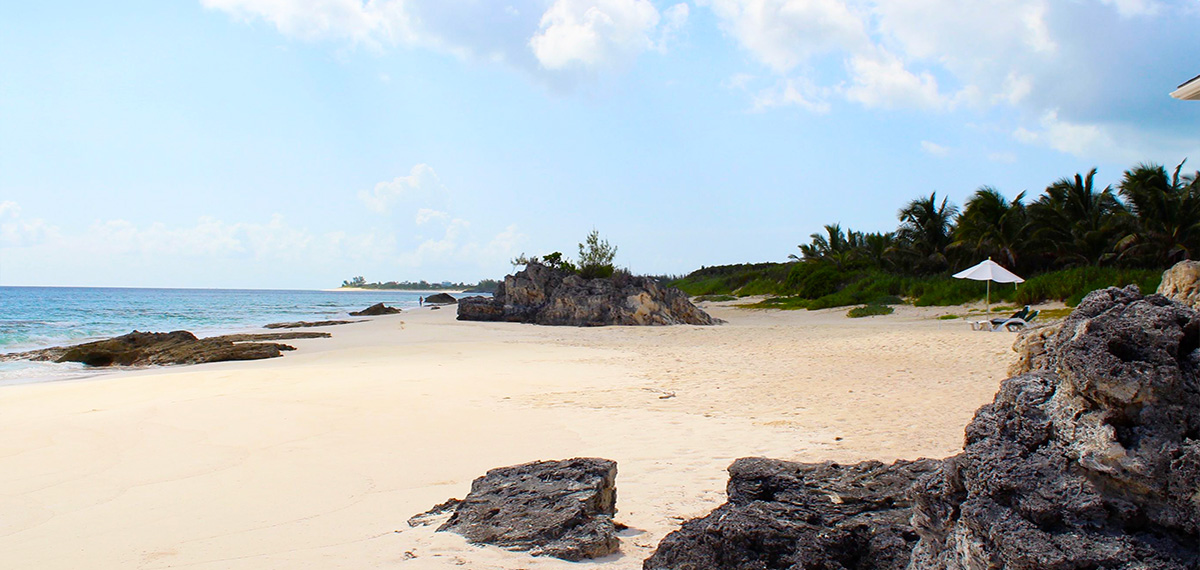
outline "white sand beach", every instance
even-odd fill
[[[947,310],[900,307],[895,315],[848,320],[844,308],[822,311],[756,311],[717,306],[708,310],[729,323],[721,326],[571,328],[454,321],[454,308],[417,310],[328,329],[333,339],[289,341],[300,349],[280,359],[119,373],[93,379],[0,387],[0,566],[17,569],[250,569],[425,568],[527,569],[578,568],[582,565],[469,544],[454,534],[407,526],[406,519],[448,498],[465,496],[472,479],[495,467],[542,459],[596,456],[618,461],[618,521],[626,524],[620,554],[583,566],[610,569],[637,569],[662,537],[688,518],[702,515],[724,501],[725,469],[735,458],[756,455],[803,461],[944,457],[961,448],[963,428],[977,407],[990,401],[1012,357],[1013,333],[973,333],[965,321],[935,319]]]

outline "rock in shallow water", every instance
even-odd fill
[[[666,325],[677,324],[710,325],[721,323],[692,304],[686,295],[677,289],[660,285],[651,279],[619,272],[610,278],[585,279],[577,275],[530,262],[523,271],[507,276],[493,297],[470,297],[459,300],[458,320],[522,322],[545,325],[590,326],[619,325]]]
[[[401,309],[387,306],[383,303],[377,303],[363,310],[355,312],[350,312],[349,315],[354,316],[379,316],[400,313]]]
[[[527,550],[534,555],[544,555],[574,561],[600,557],[617,552],[619,545],[614,521],[616,494],[615,482],[617,467],[614,461],[596,458],[577,458],[561,461],[542,461],[494,469],[474,481],[467,497],[459,503],[446,502],[438,507],[454,506],[454,513],[437,531],[452,531],[475,543],[491,544],[514,550]]]
[[[267,339],[257,337],[284,338],[311,338],[308,333],[278,333],[262,335],[232,335],[200,339],[187,331],[160,333],[134,331],[128,334],[108,339],[71,346],[4,355],[2,360],[23,360],[65,362],[77,362],[96,367],[189,364],[237,360],[254,360],[281,356],[281,351],[295,350],[293,346],[268,342],[244,342]],[[329,335],[315,332],[316,337]]]

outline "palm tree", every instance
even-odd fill
[[[822,260],[832,262],[838,270],[844,269],[852,260],[857,244],[861,239],[862,233],[852,231],[844,232],[839,224],[829,224],[824,226],[825,234],[815,233],[810,235],[811,240],[810,244],[803,244],[798,246],[802,253],[803,260],[810,261]],[[798,260],[802,258],[793,254],[788,258]]]
[[[1020,253],[1028,239],[1029,220],[1023,200],[1026,194],[1022,192],[1010,202],[995,189],[989,186],[982,186],[966,202],[962,213],[958,218],[955,233],[955,245],[970,250],[974,258],[989,257],[1010,268],[1017,268],[1022,258]]]
[[[1054,256],[1059,263],[1070,265],[1098,265],[1115,257],[1113,249],[1121,235],[1121,215],[1125,210],[1108,186],[1097,193],[1093,184],[1097,170],[1093,168],[1086,176],[1076,174],[1073,179],[1063,178],[1047,187],[1045,193],[1029,206],[1029,213],[1035,239],[1046,252]]]
[[[958,212],[958,207],[948,203],[948,199],[944,198],[939,205],[934,191],[928,198],[923,197],[913,200],[904,208],[899,211],[900,225],[896,233],[901,248],[912,262],[914,270],[918,272],[935,272],[943,270],[949,265],[945,250],[953,241],[952,233],[954,220]]]
[[[1200,188],[1197,184],[1200,174],[1179,176],[1185,161],[1179,164],[1170,177],[1163,166],[1156,164],[1139,164],[1126,172],[1119,186],[1119,193],[1125,199],[1131,218],[1131,232],[1121,243],[1121,255],[1146,264],[1165,267],[1185,259],[1192,259],[1200,250]]]

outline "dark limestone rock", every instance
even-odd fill
[[[153,333],[134,331],[126,335],[72,346],[58,347],[18,353],[0,355],[0,361],[23,360],[59,362],[76,362],[95,367],[194,364],[238,360],[254,360],[281,356],[281,351],[295,350],[293,346],[264,341],[317,338],[329,338],[329,332],[297,332],[225,335],[200,339],[187,331],[177,331],[166,333]]]
[[[920,477],[936,472],[941,462],[935,460],[899,461],[889,466],[873,460],[848,466],[834,463],[805,464],[761,458],[742,458],[729,467],[728,502],[705,517],[686,522],[680,530],[668,534],[643,566],[646,570],[689,570],[854,569],[903,570],[907,565],[912,548],[918,537],[909,524],[909,490]]]
[[[944,460],[885,466],[869,463],[848,467],[850,478],[828,467],[742,459],[730,468],[729,503],[665,538],[645,569],[789,569],[1034,570],[1196,570],[1200,563],[1200,312],[1159,295],[1143,296],[1132,286],[1092,292],[1058,328],[1046,328],[1020,345],[1028,353],[1018,366],[1024,373],[1004,381],[993,402],[979,409],[967,428],[963,453]]]
[[[63,362],[78,362],[91,366],[128,366],[190,364],[236,360],[251,360],[278,357],[283,350],[295,350],[291,346],[273,343],[240,343],[218,337],[199,339],[187,331],[177,331],[165,333],[134,332],[114,338],[46,351],[45,358],[30,358]]]
[[[424,303],[430,305],[455,304],[458,302],[454,297],[446,293],[436,293],[425,298]]]
[[[323,321],[302,321],[274,323],[264,325],[265,329],[295,328],[321,327],[348,324],[362,321],[336,320],[325,320]]]
[[[712,325],[720,322],[692,304],[686,294],[676,289],[663,286],[649,278],[632,276],[624,272],[617,272],[610,278],[585,279],[577,275],[531,262],[524,270],[508,276],[492,297],[470,297],[459,300],[458,320],[522,322],[547,325],[588,326],[621,325],[660,325],[679,324]]]
[[[1200,357],[1200,313],[1158,295],[1143,296],[1133,287],[1092,292],[1063,323],[1060,331],[1047,341],[1047,361],[1029,373],[1004,381],[993,403],[981,408],[967,428],[964,452],[948,460],[939,472],[921,481],[912,520],[921,538],[912,555],[912,568],[944,570],[996,569],[1194,569],[1200,567]]]
[[[602,557],[617,552],[619,545],[614,522],[616,495],[615,482],[617,467],[614,461],[595,458],[577,458],[561,461],[542,461],[490,470],[486,475],[475,480],[467,497],[454,506],[454,513],[437,531],[454,531],[473,543],[491,544],[514,550],[527,550],[535,556],[545,555],[573,561]]]
[[[383,303],[377,303],[361,311],[355,312],[350,312],[349,315],[354,316],[379,316],[400,313],[401,309],[387,306]]]
[[[279,333],[239,333],[206,338],[200,340],[207,341],[253,342],[300,339],[331,338],[331,334],[327,332],[283,332]]]

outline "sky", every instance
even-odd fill
[[[527,0],[114,0],[112,2],[0,2],[0,285],[267,288],[329,288],[359,274],[369,281],[475,281],[511,273],[513,257],[561,251],[571,257],[592,228],[619,248],[616,263],[642,274],[684,274],[705,265],[783,260],[829,222],[864,231],[891,231],[905,202],[935,192],[960,205],[980,185],[1035,196],[1054,180],[1098,167],[1097,183],[1112,184],[1139,161],[1200,168],[1200,102],[1177,101],[1167,94],[1200,71],[1200,0]]]

